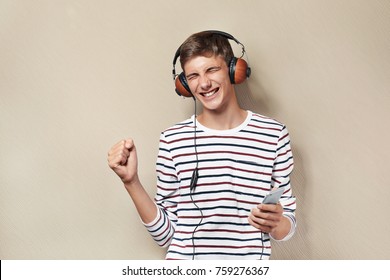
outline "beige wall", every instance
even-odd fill
[[[176,97],[171,79],[172,59],[178,45],[191,33],[207,29],[218,29],[231,33],[245,44],[253,74],[246,84],[239,86],[240,102],[249,109],[275,118],[287,124],[292,138],[296,167],[292,180],[298,201],[298,232],[291,241],[275,245],[273,259],[390,259],[389,223],[390,171],[390,128],[390,2],[386,0],[216,1],[205,0],[191,1],[132,1],[58,0],[26,1],[2,0],[0,4],[0,259],[162,259],[165,251],[157,247],[141,224],[130,200],[119,180],[107,167],[106,155],[110,146],[124,137],[132,136],[138,144],[141,178],[152,196],[155,188],[154,165],[160,131],[192,114],[193,102]]]

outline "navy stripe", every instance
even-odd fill
[[[161,167],[163,171],[163,169],[169,169],[173,171],[176,171],[176,168],[171,166],[170,166],[160,163],[157,162],[156,165],[156,167]]]
[[[195,237],[195,235],[192,239],[192,237],[188,238],[180,238],[174,237],[173,240],[182,241],[186,241],[194,239],[195,240],[219,240],[228,241],[226,240],[239,242],[254,241],[260,241],[261,243],[262,239],[260,238],[236,238],[218,237]]]
[[[276,139],[280,137],[277,135],[266,133],[261,133],[258,131],[242,130],[242,132],[250,133],[253,134],[266,136],[271,138],[275,138]]]
[[[160,227],[156,228],[158,229],[152,230],[148,229],[149,232],[153,234],[154,233],[158,231],[164,226],[167,221],[167,218],[164,214],[163,217],[164,215],[164,219],[163,223],[161,223]]]
[[[217,206],[213,207],[205,207],[199,208],[203,211],[211,210],[222,209],[229,209],[241,211],[250,212],[251,208],[234,207],[230,206]],[[183,208],[178,210],[178,214],[182,212],[191,211],[199,211],[199,209],[197,208],[189,208],[185,209]]]
[[[244,177],[225,173],[223,174],[204,175],[198,177],[199,179],[206,178],[210,178],[227,177],[243,180],[257,182],[262,183],[269,184],[272,182],[268,180],[259,179],[255,178]],[[187,178],[183,178],[182,181],[190,180],[192,178],[190,177],[185,177]],[[246,193],[236,192],[238,194],[244,194]],[[215,181],[215,183],[218,183],[218,181]],[[199,180],[198,182],[200,183]],[[222,181],[221,183],[223,183]],[[249,195],[248,193],[247,195]]]
[[[260,123],[272,125],[279,127],[281,129],[285,128],[284,127],[284,125],[273,121],[266,121],[253,118],[251,119],[254,121]]]
[[[281,151],[280,150],[290,146],[290,142],[288,142],[286,143],[277,149],[277,151]]]
[[[159,150],[159,151],[163,151],[167,153],[170,153],[170,150],[160,147]]]
[[[243,161],[237,160],[230,158],[218,158],[214,159],[199,159],[199,164],[207,162],[219,162],[223,161],[232,162],[243,164],[246,164],[261,167],[267,168],[271,168],[273,167],[272,165],[268,165],[262,164],[252,161]],[[178,163],[177,164],[178,167],[183,165],[196,163],[196,160],[191,160],[193,161],[185,161]]]
[[[228,189],[222,189],[218,190],[214,190],[216,191],[211,190],[203,191],[198,191],[194,193],[186,193],[182,194],[182,197],[187,197],[192,195],[193,197],[205,195],[214,194],[219,194],[228,193],[235,194],[238,196],[248,196],[256,198],[264,198],[264,195],[262,195],[254,193],[239,191],[232,190]],[[259,190],[260,192],[260,187]]]
[[[207,221],[209,222],[204,222],[199,224],[199,223],[192,224],[188,223],[181,223],[176,225],[179,226],[191,226],[195,227],[199,225],[199,227],[206,225],[231,225],[243,227],[247,226],[248,227],[252,227],[251,225],[247,223],[243,223],[227,222],[219,222]],[[203,237],[202,237],[202,239],[208,239]]]
[[[290,161],[292,162],[293,158],[291,155],[290,157],[289,157],[285,160],[283,161],[275,162],[275,167],[277,165],[284,164]]]
[[[194,133],[194,128],[188,127],[189,130],[187,131],[180,131],[172,133],[167,134],[165,135],[167,139],[174,136],[181,135],[191,134],[192,136]],[[205,131],[200,130],[197,130],[196,133],[199,134]]]
[[[162,183],[170,184],[174,184],[178,182],[177,180],[164,180],[159,177],[161,176],[158,176],[158,181]]]

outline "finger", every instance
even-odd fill
[[[123,165],[126,164],[127,160],[130,155],[130,151],[125,147],[125,140],[122,140],[113,146],[108,153],[108,161],[109,165],[111,168],[115,168],[119,166],[119,165]]]
[[[252,209],[250,217],[251,217],[252,221],[258,224],[263,226],[274,227],[281,219],[281,214],[276,214],[272,212],[264,212],[256,208]]]
[[[116,152],[121,158],[121,163],[122,165],[126,164],[127,161],[130,156],[131,152],[133,152],[135,151],[135,147],[134,143],[132,139],[125,139],[127,140],[122,140],[122,141],[118,143],[118,146]]]
[[[253,210],[252,208],[251,215],[250,213],[249,217],[253,224],[260,225],[260,226],[264,224],[263,212],[262,214],[258,209],[254,208]]]
[[[253,221],[253,217],[249,216],[248,219],[249,224],[256,228],[257,229],[263,232],[267,233],[271,232],[272,228],[268,226],[258,223],[254,220]]]
[[[122,150],[124,146],[124,144],[123,139],[122,141],[117,143],[113,146],[110,149],[108,153],[108,157],[111,158],[116,157],[114,156],[118,154],[118,151]]]
[[[253,221],[251,216],[249,216],[248,219],[249,224],[258,229],[259,227],[259,225]]]
[[[283,208],[280,203],[276,204],[261,204],[257,205],[257,209],[264,212],[279,213],[283,213]]]
[[[134,142],[133,139],[129,138],[124,140],[124,145],[126,148],[126,149],[130,150],[134,148],[135,148]]]
[[[108,160],[108,164],[110,168],[114,169],[120,166],[121,164],[122,166],[122,156],[118,155],[114,156],[111,156]]]
[[[254,215],[258,218],[263,220],[266,221],[264,224],[271,226],[276,223],[277,223],[281,220],[282,214],[282,212],[277,212],[265,211],[258,209],[257,208],[254,212]]]
[[[119,154],[114,155],[112,160],[112,164],[114,167],[115,168],[119,166],[125,166],[128,160],[130,154],[128,150],[123,150],[119,152],[117,153]]]

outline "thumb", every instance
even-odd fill
[[[125,139],[125,143],[124,144],[125,148],[129,150],[134,149],[135,149],[135,144],[133,139],[129,138],[127,139]]]

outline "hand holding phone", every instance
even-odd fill
[[[264,198],[262,202],[262,204],[277,204],[284,191],[284,187],[280,187],[276,189],[272,189],[269,194],[267,194]]]

